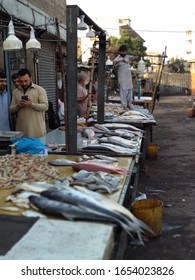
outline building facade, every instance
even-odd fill
[[[19,70],[19,69],[27,67],[31,72],[33,76],[33,81],[46,89],[49,100],[53,103],[55,108],[57,104],[58,90],[57,83],[59,67],[58,44],[58,35],[56,26],[56,22],[59,22],[60,38],[62,45],[63,51],[65,54],[66,34],[66,0],[58,0],[50,1],[44,0],[40,1],[36,0],[30,0],[26,1],[22,0],[0,0],[1,29],[0,60],[1,61],[0,68],[6,71],[8,83],[8,92],[10,96],[13,89],[13,85],[11,82],[11,75]],[[8,34],[8,26],[11,16],[14,24],[15,35],[23,42],[23,47],[21,50],[11,51],[3,51],[3,42],[6,38]],[[30,32],[30,24],[34,29],[36,38],[41,44],[41,49],[35,50],[26,50],[25,46],[27,41],[29,40]]]

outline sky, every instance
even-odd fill
[[[195,32],[195,15],[194,0],[177,1],[169,0],[157,1],[159,0],[141,0],[137,1],[127,0],[119,0],[116,2],[112,0],[99,0],[95,1],[83,0],[67,0],[67,5],[78,5],[95,23],[97,19],[112,18],[127,18],[131,20],[131,28],[135,30],[145,41],[144,45],[146,46],[148,52],[157,52],[161,54],[166,50],[166,53],[169,59],[173,57],[183,58],[186,59],[186,31],[191,30]],[[109,35],[109,29],[99,24],[101,28],[106,30]]]

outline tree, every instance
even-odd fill
[[[180,58],[182,59],[175,58],[171,58],[169,62],[168,63],[168,68],[170,72],[175,73],[185,73],[185,68],[184,59]]]
[[[137,67],[137,63],[141,57],[142,57],[146,56],[146,51],[147,49],[143,44],[142,40],[138,37],[134,38],[130,38],[129,33],[125,31],[122,31],[121,36],[118,40],[118,38],[114,36],[110,36],[110,45],[108,48],[109,57],[114,58],[118,52],[119,47],[122,45],[126,45],[127,47],[127,53],[130,54],[136,55],[138,57],[136,60],[136,61],[133,66],[136,67]],[[147,63],[148,65],[145,66],[149,66],[149,63],[147,60]]]

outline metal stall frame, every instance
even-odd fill
[[[105,78],[105,68],[106,46],[106,32],[101,28],[81,9],[76,5],[67,5],[66,23],[67,29],[67,79],[66,92],[64,96],[64,103],[66,107],[65,117],[66,129],[66,136],[67,155],[76,155],[77,153],[77,95],[77,18],[82,15],[85,15],[85,23],[88,25],[93,25],[93,29],[98,33],[99,41],[99,52],[98,75],[98,122],[103,124],[104,120],[104,112]]]

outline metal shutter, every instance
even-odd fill
[[[56,79],[57,79],[56,75],[56,71],[55,50],[56,45],[48,42],[47,42],[41,42],[41,49],[39,52],[38,76],[39,81],[39,85],[41,86],[46,90],[49,101],[53,102],[53,107],[56,112],[57,105],[56,107],[57,100],[56,93],[56,86],[57,82]]]

